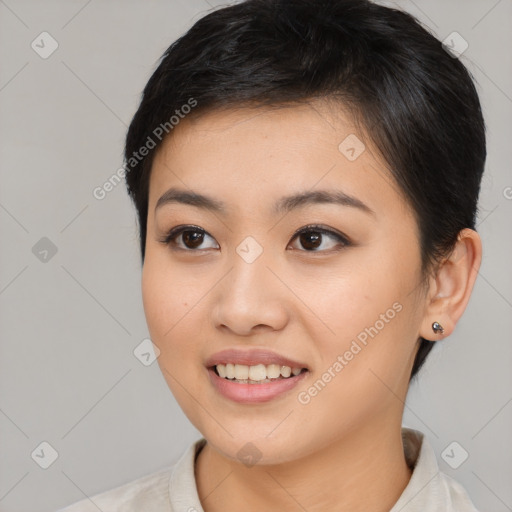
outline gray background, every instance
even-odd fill
[[[137,106],[142,89],[165,48],[210,8],[222,2],[200,0],[104,1],[94,0],[30,1],[0,0],[0,120],[1,134],[0,245],[0,314],[1,326],[0,381],[0,511],[50,511],[174,463],[189,444],[200,436],[178,407],[155,363],[145,367],[132,351],[148,336],[140,293],[140,269],[135,214],[122,183],[100,200],[94,199],[93,192],[121,167],[124,132]],[[453,336],[437,345],[407,399],[403,424],[424,431],[436,452],[441,469],[463,484],[479,509],[498,512],[512,510],[512,343],[512,290],[511,253],[512,188],[511,161],[512,77],[510,51],[512,47],[512,0],[434,1],[404,1],[395,4],[417,16],[442,39],[457,30],[470,45],[461,58],[476,77],[488,126],[488,162],[482,186],[478,230],[484,242],[483,262],[470,303]],[[43,60],[30,46],[43,30],[49,32],[60,46],[51,56]],[[470,456],[458,469],[452,469],[442,458],[443,449],[456,440]],[[46,440],[59,454],[48,470],[39,467],[45,457],[30,456]],[[45,253],[45,237],[52,241],[58,251]]]

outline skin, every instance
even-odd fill
[[[158,363],[171,390],[185,414],[208,441],[196,460],[195,471],[198,493],[206,512],[245,510],[369,511],[390,511],[412,476],[404,457],[401,435],[401,421],[419,336],[436,341],[450,335],[467,305],[481,260],[481,242],[476,231],[462,230],[455,252],[422,287],[418,228],[410,208],[371,143],[354,126],[346,115],[318,102],[276,110],[247,108],[213,112],[181,121],[155,155],[150,182],[146,253],[142,277],[143,302],[151,338],[160,351]],[[232,348],[264,347],[307,364],[311,372],[294,389],[266,403],[238,404],[220,395],[211,384],[204,361],[216,352]],[[352,207],[333,204],[314,204],[276,216],[271,213],[271,205],[283,195],[315,189],[337,189],[357,197],[376,213],[372,216]],[[307,405],[298,402],[298,393],[308,390],[366,328],[373,325],[396,302],[403,307]],[[170,203],[155,211],[156,202],[170,187],[199,192],[227,203],[227,215],[184,204]],[[324,234],[317,250],[308,249],[309,236],[292,238],[296,230],[313,223],[344,234],[352,244],[347,246]],[[199,246],[186,245],[181,235],[169,246],[161,242],[171,228],[182,224],[199,226],[207,233]],[[357,134],[367,147],[355,161],[349,161],[337,146],[350,134]],[[263,253],[251,264],[240,257],[235,248],[249,235],[261,245]],[[256,464],[248,468],[236,454],[249,441],[262,453]],[[444,328],[444,334],[434,334],[430,325],[437,320]]]

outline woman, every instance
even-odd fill
[[[484,123],[477,94],[467,69],[408,14],[361,0],[248,0],[207,14],[169,48],[145,88],[141,104],[128,129],[125,152],[127,186],[139,214],[144,309],[162,373],[185,414],[204,437],[189,447],[176,465],[67,507],[66,512],[97,510],[220,511],[242,510],[373,511],[476,511],[468,495],[459,483],[439,471],[433,450],[421,432],[400,426],[407,390],[435,342],[450,336],[467,305],[481,261],[481,243],[475,227],[479,189],[486,155]]]

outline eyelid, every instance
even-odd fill
[[[349,244],[350,242],[349,238],[341,232],[332,228],[319,224],[310,224],[300,228],[292,235],[292,239],[303,232],[314,231],[324,234],[340,238],[346,243]]]

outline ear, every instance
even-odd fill
[[[454,330],[467,305],[480,267],[482,256],[482,246],[480,237],[476,231],[467,228],[460,231],[456,245],[450,256],[441,263],[435,276],[431,277],[428,293],[424,318],[420,330],[419,335],[427,340],[436,341],[449,336]],[[431,325],[436,321],[443,327],[444,332],[435,333]]]

